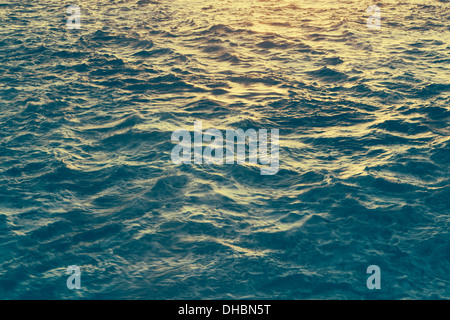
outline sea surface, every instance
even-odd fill
[[[140,0],[56,1],[6,0],[0,4],[0,299],[450,299],[450,2],[442,0],[367,1],[295,0]],[[172,131],[180,129],[193,130],[194,121],[203,121],[203,129],[280,129],[280,170],[276,175],[263,176],[255,165],[176,165],[171,161]],[[369,290],[366,285],[370,264],[381,268],[381,289]],[[68,5],[81,7],[81,29],[67,29]],[[81,268],[81,290],[66,287],[68,265]],[[367,7],[380,6],[381,29],[369,29]]]

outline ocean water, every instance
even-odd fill
[[[55,1],[7,1],[0,4],[0,276],[0,299],[450,299],[450,148],[449,131],[450,103],[450,2],[442,0],[369,1],[293,0],[141,0]],[[175,129],[193,130],[194,121],[202,121],[204,128],[233,129],[280,129],[280,170],[276,175],[265,176],[253,165],[173,164],[171,134]],[[381,270],[381,290],[369,290],[366,285],[368,265],[378,265]],[[78,5],[81,9],[81,29],[67,29],[67,5]],[[70,290],[66,285],[68,265],[81,268],[81,289]],[[367,7],[380,6],[381,29],[369,29]]]

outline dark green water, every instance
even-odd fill
[[[50,1],[5,1],[0,6],[0,286],[0,299],[450,299],[450,189],[449,94],[450,4],[445,1],[300,1],[281,0],[201,1],[82,1],[72,4],[81,6],[81,29],[68,30],[66,26],[68,2]],[[202,121],[204,128],[233,129],[280,129],[280,171],[274,176],[261,176],[259,169],[249,165],[175,165],[170,158],[172,131],[179,129],[193,130],[194,121]],[[367,290],[367,266],[378,265],[382,273],[382,290]],[[68,290],[66,268],[72,264],[81,267],[81,290]],[[377,3],[381,11],[381,30],[368,29],[366,7]]]

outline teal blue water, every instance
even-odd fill
[[[81,1],[76,3],[20,0],[0,3],[0,278],[0,299],[450,299],[450,151],[449,128],[450,104],[450,7],[448,1],[342,1],[240,0]],[[204,128],[233,129],[280,129],[280,171],[274,176],[262,176],[258,167],[247,165],[175,165],[171,160],[171,133],[178,129],[193,130],[194,121],[202,121]],[[378,265],[381,270],[381,290],[369,290],[366,285],[368,265]],[[66,26],[68,4],[81,6],[81,28],[69,30]],[[381,30],[368,29],[366,8],[376,3],[381,9]],[[81,290],[68,290],[66,268],[72,265],[81,267]]]

